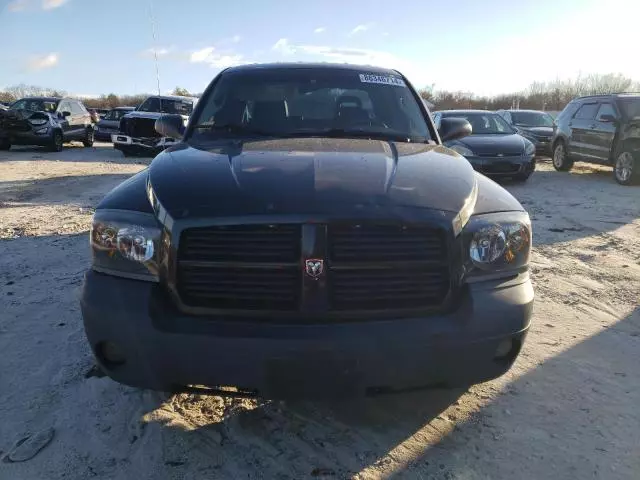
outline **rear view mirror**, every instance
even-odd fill
[[[184,122],[182,116],[177,114],[164,114],[158,118],[155,123],[155,130],[164,137],[168,137],[176,139],[181,139],[184,133]]]
[[[472,126],[466,119],[462,118],[446,117],[448,118],[442,118],[440,122],[439,133],[442,142],[454,140],[470,135],[472,132]]]
[[[598,119],[598,121],[605,123],[615,123],[616,121],[616,117],[610,114],[602,114]]]
[[[63,111],[62,113],[62,117],[64,118],[68,118],[67,117],[71,116],[71,112],[67,111]]]

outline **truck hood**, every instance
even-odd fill
[[[149,182],[156,200],[174,217],[225,216],[260,214],[297,214],[330,213],[382,209],[388,212],[395,207],[415,207],[458,213],[476,191],[476,179],[473,169],[466,159],[442,146],[391,142],[363,139],[298,138],[292,139],[227,142],[206,147],[183,144],[170,148],[156,157],[149,168]]]

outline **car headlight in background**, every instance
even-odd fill
[[[45,125],[48,121],[48,120],[42,118],[38,118],[36,119],[30,119],[29,121],[32,125],[37,126]]]
[[[459,144],[456,144],[449,147],[449,148],[454,151],[465,157],[470,156],[474,156],[473,152],[468,148],[464,146]]]
[[[531,251],[532,235],[531,224],[529,216],[526,212],[504,212],[492,214],[472,216],[463,231],[465,248],[468,253],[468,260],[466,268],[466,274],[481,274],[493,272],[511,272],[525,270],[528,265]]]
[[[524,155],[527,156],[534,155],[535,153],[535,145],[530,141],[526,139],[525,140],[525,151]]]
[[[158,260],[162,230],[155,217],[150,214],[120,210],[97,210],[94,215],[90,235],[90,242],[92,253],[92,268],[98,272],[140,280],[158,281]]]

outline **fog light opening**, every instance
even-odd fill
[[[509,338],[501,341],[498,345],[495,351],[494,355],[494,359],[500,361],[505,361],[509,362],[514,360],[517,356],[521,347],[521,343],[519,339],[513,338]]]
[[[109,341],[105,341],[97,344],[96,349],[97,356],[102,363],[110,367],[120,366],[126,363],[126,357],[123,351],[116,343]]]

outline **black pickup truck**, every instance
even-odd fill
[[[205,91],[185,129],[182,115],[163,115],[155,124],[160,135],[177,140],[145,169],[111,191],[96,208],[90,235],[92,264],[85,277],[81,305],[86,335],[100,367],[112,378],[128,385],[161,390],[256,395],[268,398],[354,396],[433,386],[466,386],[500,376],[510,368],[520,351],[530,324],[534,295],[528,269],[532,238],[530,217],[517,200],[500,186],[481,174],[461,155],[441,144],[471,133],[468,120],[444,117],[437,130],[425,105],[407,79],[397,71],[362,65],[284,64],[234,66],[220,73]]]
[[[189,97],[171,96],[150,96],[133,111],[122,117],[120,121],[119,132],[111,134],[111,140],[115,149],[122,151],[125,156],[138,154],[154,156],[166,148],[176,143],[175,139],[164,137],[157,133],[155,129],[155,121],[164,114],[173,114],[180,115],[185,125],[198,99]]]

